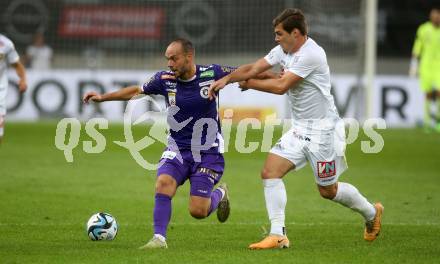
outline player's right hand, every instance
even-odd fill
[[[224,78],[222,78],[212,83],[209,88],[208,93],[208,97],[211,101],[212,100],[216,98],[216,93],[220,90],[224,88],[227,84],[227,80]]]
[[[243,91],[247,91],[249,88],[247,85],[247,81],[242,81],[240,82],[239,83],[239,88],[241,88],[242,93]]]
[[[102,96],[99,94],[93,91],[89,92],[87,92],[83,97],[83,103],[87,104],[89,101],[100,102],[102,101]]]
[[[418,61],[417,57],[414,56],[411,58],[409,72],[409,77],[413,78],[417,77],[418,71]]]

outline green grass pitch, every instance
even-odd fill
[[[203,220],[192,219],[188,212],[188,183],[181,187],[173,201],[173,212],[168,234],[169,250],[141,251],[137,249],[152,237],[152,218],[155,172],[142,170],[126,150],[114,144],[112,140],[123,140],[123,126],[112,124],[103,133],[107,139],[107,148],[101,154],[87,154],[82,151],[82,141],[74,151],[74,163],[67,163],[62,152],[54,146],[56,123],[7,123],[6,136],[0,151],[0,263],[379,263],[440,263],[440,134],[425,134],[422,130],[412,129],[378,130],[386,142],[383,151],[377,154],[365,154],[361,152],[360,141],[368,139],[363,135],[347,149],[348,170],[339,180],[352,183],[371,201],[382,201],[385,207],[382,234],[373,244],[362,240],[363,222],[360,216],[339,205],[319,198],[310,167],[286,175],[285,180],[288,196],[286,219],[291,248],[283,250],[249,251],[247,245],[262,238],[262,226],[269,227],[259,175],[266,153],[241,154],[231,150],[226,155],[226,171],[222,179],[229,184],[232,210],[229,220],[224,225],[217,222],[215,215]],[[115,241],[95,242],[88,240],[84,225],[91,214],[103,210],[115,216],[119,224],[119,232]],[[158,160],[163,147],[157,144],[142,153],[151,162]],[[261,132],[254,130],[248,134],[249,141],[261,139]],[[89,140],[82,125],[81,140]],[[136,129],[136,135],[143,135],[145,128]]]

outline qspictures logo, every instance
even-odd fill
[[[361,127],[369,140],[360,140],[360,146],[363,153],[378,153],[384,148],[384,139],[376,130],[386,128],[385,120],[379,118],[365,120],[362,128],[357,120],[350,118],[341,119],[334,124],[335,128],[331,133],[319,128],[323,125],[327,126],[329,122],[315,122],[311,127],[300,130],[291,128],[293,120],[289,119],[279,119],[274,115],[268,116],[263,122],[254,118],[242,118],[236,125],[236,129],[232,129],[232,120],[234,113],[233,109],[226,109],[221,124],[222,135],[218,134],[218,123],[215,119],[203,118],[191,123],[193,117],[179,122],[173,117],[181,110],[176,106],[171,106],[166,109],[149,96],[139,96],[131,99],[128,103],[124,113],[124,140],[112,142],[117,145],[126,149],[139,166],[148,170],[156,170],[161,162],[150,162],[140,153],[158,141],[173,151],[173,158],[181,159],[179,148],[174,140],[166,131],[173,131],[178,132],[189,125],[194,124],[192,129],[191,150],[195,160],[199,159],[201,151],[210,149],[214,146],[218,147],[220,152],[228,152],[233,148],[237,153],[248,154],[259,152],[269,152],[273,145],[275,134],[275,126],[282,126],[284,135],[290,135],[313,152],[320,152],[323,140],[334,146],[337,156],[345,156],[345,145],[354,143],[357,139]],[[75,118],[65,118],[60,120],[57,126],[55,138],[55,147],[63,152],[66,161],[70,163],[74,161],[73,149],[80,145],[80,135],[83,130],[81,122]],[[92,118],[85,123],[85,132],[91,140],[83,140],[82,145],[83,151],[90,154],[102,153],[107,145],[107,140],[99,130],[109,129],[109,121],[104,118]],[[335,161],[320,161],[316,164],[319,178],[327,178],[336,175]],[[141,138],[134,138],[132,127],[142,123],[148,124],[145,135]],[[249,130],[260,129],[262,137],[257,141],[252,141],[248,136]],[[147,103],[153,104],[158,111],[151,111],[141,112],[141,106]],[[205,134],[213,135],[203,140]],[[323,133],[315,133],[319,130]]]

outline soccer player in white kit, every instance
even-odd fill
[[[25,92],[27,88],[26,77],[25,69],[23,65],[19,60],[19,56],[15,49],[13,42],[2,34],[0,34],[0,144],[4,135],[4,130],[6,110],[6,98],[8,85],[7,70],[8,65],[11,65],[15,70],[19,78],[18,86],[21,93]]]
[[[261,241],[250,245],[251,249],[287,248],[290,244],[285,231],[285,208],[287,200],[285,187],[281,178],[292,170],[297,170],[305,166],[307,160],[313,169],[317,186],[322,197],[331,200],[360,213],[364,217],[366,224],[363,238],[368,241],[373,241],[380,232],[383,207],[380,203],[372,204],[351,184],[343,182],[338,182],[338,178],[347,168],[344,152],[345,148],[345,136],[344,125],[338,114],[331,94],[330,73],[325,52],[314,40],[307,36],[307,27],[302,10],[290,8],[280,13],[273,21],[275,40],[279,45],[274,48],[264,57],[251,64],[241,66],[234,72],[213,83],[210,88],[211,93],[218,91],[229,83],[240,82],[240,87],[247,89],[253,89],[265,92],[288,95],[293,122],[291,130],[284,134],[272,149],[268,155],[261,173],[267,210],[271,224],[271,230],[269,235]],[[257,74],[268,70],[278,64],[282,66],[283,74],[278,78],[261,80],[253,79]]]

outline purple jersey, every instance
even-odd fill
[[[179,149],[188,149],[197,150],[203,153],[223,152],[223,140],[219,121],[217,100],[209,100],[208,95],[208,91],[210,84],[230,73],[236,68],[213,64],[208,66],[196,65],[196,73],[194,77],[188,80],[182,80],[175,77],[173,72],[169,71],[162,71],[155,74],[147,83],[143,84],[143,90],[145,94],[156,94],[163,95],[167,104],[168,112],[168,124],[170,127],[170,137],[168,141],[169,148],[175,143]]]

